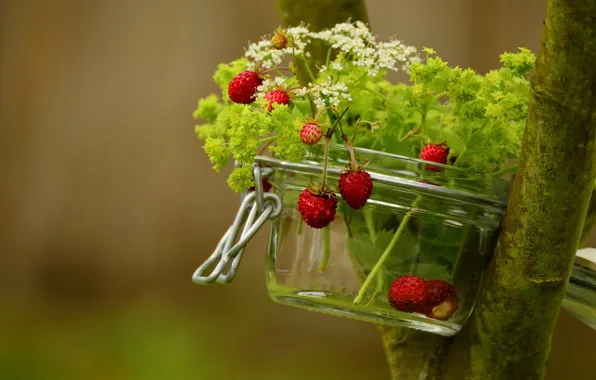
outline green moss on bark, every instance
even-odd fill
[[[411,379],[415,380],[423,378],[428,380],[441,379],[439,372],[442,356],[449,344],[449,340],[445,337],[412,329],[383,326],[378,327],[381,334],[384,349],[386,354],[390,375],[392,380],[407,380]]]
[[[470,378],[486,380],[497,379],[543,379],[553,330],[570,273],[593,189],[595,170],[594,152],[596,92],[596,1],[550,0],[548,7],[544,33],[535,71],[531,80],[531,93],[528,119],[519,167],[513,186],[508,211],[504,221],[497,252],[488,270],[472,322],[473,331]]]

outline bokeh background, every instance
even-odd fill
[[[321,379],[388,379],[381,345],[375,326],[274,304],[266,294],[263,274],[266,231],[261,232],[250,244],[234,285],[204,287],[191,284],[191,273],[209,255],[235,215],[238,198],[225,184],[225,175],[215,174],[194,134],[192,114],[198,98],[217,90],[210,78],[217,64],[241,56],[244,46],[276,28],[279,22],[274,0],[6,0],[0,3],[0,209],[2,216],[0,235],[0,380],[44,380]],[[380,37],[395,35],[412,45],[433,47],[450,63],[485,71],[498,65],[498,53],[524,45],[537,52],[545,10],[546,0],[502,1],[468,0],[368,0],[372,28]],[[547,379],[594,379],[595,332],[562,311],[556,331]]]

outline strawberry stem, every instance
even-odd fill
[[[374,302],[377,296],[383,292],[384,285],[385,279],[385,266],[381,267],[376,277],[376,287],[374,292],[366,306],[368,306]]]
[[[346,135],[343,135],[342,138],[345,136],[344,141],[348,148],[350,153],[350,170],[353,171],[358,171],[358,166],[357,161],[356,161],[353,147],[352,142],[348,140]]]
[[[419,194],[416,199],[413,203],[411,207],[412,208],[404,217],[399,226],[385,250],[365,280],[353,302],[355,304],[359,304],[364,297],[368,288],[375,277],[379,271],[383,266],[390,254],[409,221],[412,215],[413,211],[412,209],[415,208],[420,199]]]
[[[316,115],[315,118],[315,122],[319,122],[318,121],[321,115],[324,111],[330,110],[334,111],[337,116],[339,117],[339,114],[336,108],[335,107],[331,107],[327,106],[329,107],[325,107],[320,110],[319,111]]]
[[[272,142],[276,140],[278,136],[276,135],[272,136],[271,136],[261,139],[258,143],[259,145],[265,143],[259,150],[257,153],[257,156],[259,156],[263,154],[265,150]]]
[[[326,134],[327,137],[331,137],[335,131],[336,127],[339,125],[341,120],[347,111],[348,111],[349,107],[346,107],[338,116],[336,120],[334,121],[332,126],[328,130]],[[340,132],[341,130],[341,124],[340,126]]]
[[[330,230],[329,226],[328,226],[323,229],[324,237],[324,250],[322,259],[319,268],[319,272],[323,272],[327,269],[330,253]]]
[[[325,189],[327,176],[328,162],[329,146],[331,138],[330,136],[325,136],[325,146],[324,157],[323,172],[322,185],[322,189]]]

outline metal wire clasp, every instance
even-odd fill
[[[262,179],[272,173],[271,169],[263,170],[255,162],[252,166],[255,185],[254,189],[251,193],[244,192],[241,197],[241,204],[233,223],[220,240],[214,252],[195,272],[192,277],[193,283],[205,285],[215,282],[222,284],[230,283],[235,277],[245,246],[267,220],[273,220],[281,215],[282,207],[281,199],[275,193],[264,193]],[[210,267],[214,267],[210,274],[205,276]],[[228,272],[224,273],[225,269],[231,263]],[[238,233],[242,227],[242,231],[238,239]]]

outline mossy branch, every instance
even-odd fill
[[[517,174],[514,181],[508,209],[499,240],[499,248],[489,268],[472,322],[471,379],[543,379],[553,331],[564,294],[590,202],[596,172],[594,140],[596,132],[596,0],[549,0],[544,32],[535,70],[532,76],[528,120]]]
[[[431,379],[543,379],[554,326],[565,290],[578,243],[584,244],[596,220],[596,196],[592,198],[594,179],[594,139],[596,127],[596,1],[550,0],[545,29],[536,69],[531,81],[532,91],[528,121],[519,171],[513,186],[510,205],[500,238],[500,248],[489,268],[474,317],[456,338],[433,337],[423,332],[409,333],[399,328],[382,328],[383,340],[388,358],[392,379],[417,379],[421,376]]]

